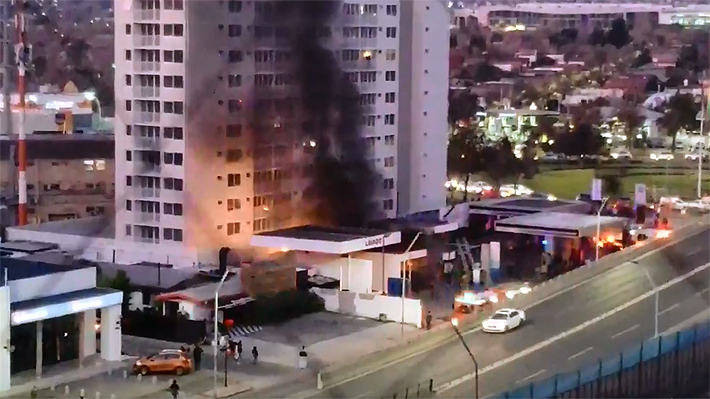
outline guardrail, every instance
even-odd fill
[[[407,387],[392,394],[391,399],[403,399],[421,398],[425,398],[430,397],[434,395],[434,390],[433,379],[429,379],[419,383],[415,386]],[[385,399],[389,399],[391,398],[382,398]]]
[[[511,300],[503,301],[472,317],[466,317],[460,320],[459,331],[466,331],[479,326],[480,322],[500,307],[511,307],[525,309],[535,302],[541,301],[561,291],[566,288],[602,274],[624,263],[667,245],[671,242],[675,242],[702,232],[707,225],[690,225],[683,229],[675,231],[669,239],[658,239],[646,241],[644,245],[611,254],[602,258],[597,262],[586,265],[538,285],[534,286],[530,294],[517,296]],[[319,371],[317,375],[317,388],[322,389],[387,365],[397,359],[401,359],[442,345],[458,338],[449,323],[442,323],[427,331],[423,331],[418,335],[403,339],[381,350],[361,357],[350,362],[341,363],[327,367]]]
[[[546,380],[524,386],[497,396],[504,399],[553,398],[575,399],[579,398],[682,397],[708,389],[710,382],[708,375],[710,368],[710,322],[695,325],[695,327],[666,336],[660,336],[646,341],[607,360],[600,360],[596,363],[570,373],[560,374]]]

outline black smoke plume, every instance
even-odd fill
[[[363,111],[359,101],[359,92],[341,68],[329,44],[333,19],[340,10],[341,2],[331,0],[281,0],[276,3],[275,24],[284,27],[288,34],[292,54],[294,83],[297,87],[297,118],[302,121],[297,137],[302,141],[311,155],[308,177],[311,183],[304,195],[309,214],[307,220],[312,223],[335,226],[362,226],[374,216],[375,173],[367,160],[365,144],[361,134]]]

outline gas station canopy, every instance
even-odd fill
[[[627,223],[627,219],[619,217],[601,216],[581,214],[557,212],[542,212],[533,214],[513,217],[496,221],[495,226],[495,230],[499,232],[515,233],[524,234],[568,238],[595,237],[597,233],[598,225],[603,233],[611,230],[616,230],[620,233]]]
[[[255,247],[273,248],[288,251],[292,250],[341,255],[362,251],[373,248],[379,248],[400,243],[402,234],[398,231],[391,232],[378,230],[362,229],[329,228],[314,226],[304,226],[279,230],[253,235],[251,239],[251,245]]]

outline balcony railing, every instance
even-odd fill
[[[136,174],[157,173],[161,172],[161,165],[156,163],[140,161],[136,161],[134,164],[134,171]]]
[[[343,16],[343,22],[347,24],[367,25],[370,24],[375,25],[378,23],[378,19],[377,15],[367,14],[347,14]]]
[[[135,60],[134,63],[134,72],[160,72],[160,63],[152,61],[143,61]]]
[[[342,43],[344,47],[355,48],[355,49],[366,48],[376,48],[378,43],[377,38],[359,38],[345,37]]]
[[[161,190],[156,188],[140,187],[135,187],[135,188],[134,192],[136,197],[141,198],[160,198]]]
[[[160,10],[156,9],[146,10],[137,9],[133,11],[133,19],[136,21],[143,21],[160,20]]]
[[[135,213],[134,211],[135,217],[135,219],[137,223],[147,223],[160,222],[160,213],[156,213],[136,211]]]
[[[160,137],[150,137],[135,135],[134,138],[134,145],[138,148],[149,149],[153,149],[159,147],[160,143]]]
[[[160,122],[160,113],[155,112],[133,111],[133,119],[134,123],[155,123]]]
[[[365,59],[354,60],[348,61],[341,61],[342,68],[346,70],[350,70],[377,69],[377,63],[374,58],[369,60]]]
[[[160,46],[160,36],[154,35],[143,35],[137,34],[139,35],[134,35],[134,47],[143,47]]]
[[[138,86],[133,86],[133,94],[135,98],[149,98],[158,97],[160,94],[160,87]]]

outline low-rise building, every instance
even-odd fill
[[[114,203],[114,143],[112,135],[48,134],[32,134],[27,137],[27,186],[29,222],[36,223],[113,213]],[[15,221],[18,187],[16,158],[17,138],[4,136],[0,140],[0,202],[10,210],[11,220],[3,220],[3,225],[14,225]]]

